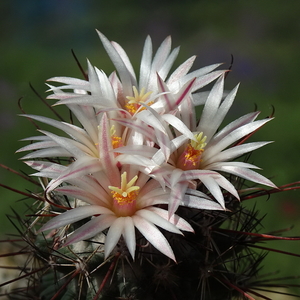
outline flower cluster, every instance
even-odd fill
[[[245,142],[246,138],[271,119],[256,120],[259,112],[248,113],[219,130],[221,125],[235,98],[237,87],[230,92],[224,92],[224,81],[226,70],[217,70],[219,64],[212,65],[190,72],[195,56],[189,58],[170,74],[171,69],[180,49],[171,50],[171,37],[166,38],[153,57],[151,40],[148,36],[143,49],[138,80],[127,54],[119,44],[108,41],[104,35],[98,32],[103,45],[116,69],[110,76],[88,63],[87,80],[65,77],[55,77],[48,80],[60,84],[59,86],[49,85],[51,94],[47,98],[59,100],[54,105],[66,105],[77,120],[74,124],[34,115],[25,116],[61,130],[65,134],[59,135],[41,129],[42,135],[25,139],[34,142],[18,150],[31,152],[23,157],[28,165],[38,171],[34,175],[51,179],[45,190],[46,199],[52,204],[54,195],[66,196],[75,201],[69,201],[69,206],[55,212],[55,216],[42,227],[40,231],[58,230],[59,242],[62,246],[93,238],[105,231],[105,258],[112,253],[119,241],[123,239],[131,256],[135,258],[137,234],[142,235],[154,247],[174,261],[175,256],[169,242],[159,228],[178,235],[185,231],[193,232],[192,225],[176,214],[179,206],[209,210],[225,210],[224,190],[239,200],[238,192],[226,174],[234,175],[259,184],[276,187],[271,181],[253,170],[256,166],[234,159],[268,144],[268,142]],[[211,82],[215,82],[209,94],[199,90]],[[204,104],[200,120],[196,120],[196,108]],[[81,221],[81,226],[70,232],[68,225]]]

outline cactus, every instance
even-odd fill
[[[124,49],[115,43],[111,43],[99,32],[102,43],[116,67],[119,77],[114,73],[108,77],[88,62],[88,74],[84,74],[84,80],[57,76],[50,80],[65,84],[59,87],[49,85],[52,94],[47,98],[59,100],[57,104],[66,105],[72,117],[70,122],[57,121],[46,117],[24,115],[34,121],[51,125],[67,133],[67,138],[40,129],[44,136],[27,138],[34,142],[18,151],[32,151],[23,157],[26,163],[35,170],[38,180],[16,173],[41,188],[38,192],[31,193],[10,189],[34,200],[34,204],[29,206],[26,219],[15,213],[10,218],[20,234],[19,238],[9,241],[16,250],[1,256],[10,257],[25,256],[24,265],[16,267],[21,275],[0,285],[4,288],[3,295],[11,299],[92,299],[144,299],[201,300],[236,299],[272,299],[262,293],[273,287],[300,287],[287,283],[279,284],[264,278],[261,271],[263,260],[269,251],[278,251],[261,245],[268,240],[300,240],[300,237],[283,237],[261,232],[263,218],[255,207],[248,209],[243,201],[299,188],[298,183],[277,187],[267,178],[250,169],[257,167],[246,163],[249,153],[267,144],[263,142],[245,143],[252,134],[273,118],[256,121],[257,112],[247,114],[219,130],[222,122],[235,97],[237,88],[228,93],[223,90],[227,70],[215,70],[219,65],[210,66],[187,74],[195,57],[190,58],[165,79],[178,52],[177,48],[171,52],[169,38],[163,42],[152,61],[152,41],[147,37],[143,53],[139,84]],[[196,122],[196,105],[205,104],[200,119]],[[216,80],[209,94],[197,90]],[[19,286],[5,292],[5,286],[13,282],[22,282]],[[293,296],[294,291],[282,292]]]

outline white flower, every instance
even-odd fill
[[[40,231],[55,229],[66,226],[89,217],[92,217],[89,221],[69,235],[66,239],[64,245],[65,246],[84,240],[90,239],[108,228],[104,246],[105,258],[112,252],[122,235],[131,255],[134,260],[136,247],[136,239],[135,228],[157,249],[162,253],[175,261],[175,257],[170,245],[164,236],[156,226],[158,226],[170,232],[178,234],[182,234],[180,230],[193,232],[192,227],[183,219],[175,215],[169,219],[167,211],[156,206],[160,204],[167,204],[169,190],[163,190],[160,186],[158,182],[141,173],[135,169],[127,167],[127,171],[121,171],[115,166],[115,170],[112,172],[101,171],[90,176],[85,176],[74,178],[70,174],[64,178],[65,185],[56,188],[56,192],[63,194],[70,198],[80,199],[88,204],[86,205],[72,208],[61,214],[53,218],[42,227]],[[52,175],[56,166],[56,172],[63,171],[64,167],[51,165]],[[46,191],[50,193],[55,186],[57,180],[53,180]],[[33,161],[33,167],[38,168],[38,163]],[[115,177],[116,173],[119,173],[119,178]],[[131,174],[129,179],[127,174]]]
[[[53,94],[48,97],[50,99],[58,99],[57,104],[75,104],[92,106],[98,110],[118,110],[121,117],[128,117],[137,113],[144,109],[144,104],[150,106],[161,114],[177,109],[180,104],[185,98],[184,92],[189,82],[194,81],[190,92],[194,94],[195,99],[199,98],[201,94],[195,93],[201,88],[208,84],[225,72],[222,70],[213,71],[221,64],[216,64],[199,69],[192,72],[188,73],[194,62],[195,56],[191,57],[179,66],[175,71],[170,74],[170,70],[179,52],[179,46],[171,51],[171,37],[166,38],[152,59],[152,45],[151,38],[147,37],[143,51],[140,65],[139,80],[138,80],[127,54],[121,46],[115,42],[110,42],[102,33],[98,32],[100,38],[106,51],[116,68],[117,74],[114,71],[108,78],[104,72],[93,66],[88,62],[88,80],[82,80],[74,78],[62,77],[55,77],[48,80],[65,84],[57,87],[50,85],[49,86]],[[64,90],[73,90],[73,92],[64,92]]]
[[[222,175],[228,173],[253,182],[269,186],[276,187],[271,181],[253,170],[259,168],[251,164],[233,160],[271,142],[256,142],[244,143],[247,137],[271,120],[271,118],[255,121],[260,112],[250,113],[232,122],[219,131],[218,130],[233,102],[237,91],[237,86],[224,98],[224,76],[221,76],[212,89],[204,106],[200,120],[197,125],[194,119],[195,113],[181,107],[176,116],[167,114],[160,116],[154,112],[149,107],[147,111],[141,112],[138,117],[143,119],[145,123],[154,127],[163,133],[166,147],[160,147],[152,157],[145,157],[147,146],[133,157],[129,158],[127,146],[119,151],[125,153],[117,158],[121,161],[127,160],[145,167],[145,172],[150,175],[159,179],[163,186],[171,188],[171,196],[169,206],[170,216],[174,213],[189,187],[196,189],[200,182],[205,186],[213,197],[225,208],[224,198],[221,188],[226,190],[239,199],[238,192],[230,181]],[[193,111],[196,107],[190,107]],[[131,125],[135,129],[133,121]]]

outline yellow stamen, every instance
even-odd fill
[[[110,135],[112,136],[116,134],[115,125],[112,125],[110,129]]]
[[[206,136],[202,137],[203,136],[203,132],[201,132],[199,133],[194,135],[194,136],[196,140],[197,141],[191,140],[191,143],[190,143],[193,148],[199,150],[203,149],[206,145],[206,143],[205,142],[207,137]]]
[[[152,92],[152,91],[145,93],[145,88],[142,88],[139,94],[138,90],[134,85],[133,88],[134,96],[129,96],[125,97],[129,100],[128,102],[129,104],[142,102],[142,103],[146,102],[146,101]]]
[[[189,170],[196,169],[198,168],[201,161],[201,157],[203,152],[204,152],[204,148],[206,145],[205,141],[207,137],[205,135],[203,138],[203,132],[194,135],[195,139],[196,140],[191,140],[189,144],[188,144],[178,160],[178,167],[179,167],[184,170]]]
[[[133,86],[133,90],[134,96],[129,96],[125,97],[129,100],[125,105],[125,107],[128,112],[133,115],[138,110],[143,110],[146,108],[142,107],[141,107],[140,103],[145,103],[148,99],[152,92],[152,91],[145,93],[145,88],[141,88],[140,94],[135,86]],[[150,105],[154,103],[153,102],[151,101],[146,104]]]
[[[200,158],[202,154],[204,151],[204,149],[199,149],[199,150],[192,147],[191,144],[188,144],[187,148],[186,148],[184,157],[185,159],[184,166],[188,165],[186,164],[192,164],[190,165],[196,166],[201,160]]]
[[[141,188],[138,186],[134,186],[135,183],[138,178],[138,176],[137,175],[132,178],[128,183],[127,180],[127,172],[124,172],[121,176],[121,186],[120,188],[112,186],[107,187],[112,191],[112,193],[114,200],[116,200],[119,205],[123,205],[133,203],[136,199],[138,194],[138,190]]]
[[[113,124],[110,129],[110,133],[113,149],[115,149],[123,146],[122,139],[122,138],[116,135],[116,132],[115,127]]]

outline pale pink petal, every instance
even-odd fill
[[[109,79],[105,73],[101,70],[95,67],[95,69],[99,82],[99,87],[101,88],[98,94],[94,93],[94,95],[98,95],[99,97],[99,104],[103,107],[119,108],[118,107],[118,102],[116,98],[116,93]]]
[[[147,240],[159,251],[173,260],[176,261],[174,254],[170,245],[164,236],[158,229],[156,226],[142,218],[142,217],[135,215],[132,218],[135,226],[146,239]]]
[[[140,155],[132,155],[122,154],[117,157],[118,161],[122,163],[123,164],[130,164],[142,167],[143,168],[144,168],[145,173],[149,174],[156,165],[152,160],[146,157],[144,157]]]
[[[98,214],[112,214],[112,213],[109,209],[96,205],[87,205],[85,206],[77,207],[69,210],[55,217],[54,217],[44,225],[43,225],[39,231],[39,232],[48,230],[55,229],[62,227],[66,225],[71,224],[88,217]]]
[[[224,82],[224,76],[222,75],[217,81],[212,88],[210,94],[209,92],[208,98],[203,109],[199,123],[198,128],[201,128],[201,131],[205,132],[206,136],[208,131],[209,133],[209,126],[216,121],[214,119],[217,113],[223,96]]]
[[[62,85],[57,87],[49,84],[45,84],[51,89],[47,90],[47,92],[51,91],[55,93],[60,93],[62,89],[67,90],[73,90],[75,94],[77,94],[81,92],[82,94],[86,94],[86,91],[90,89],[90,83],[87,81],[82,80],[78,79],[76,79],[71,82],[71,80],[70,80],[70,84]],[[74,79],[74,78],[70,78],[70,79]],[[49,81],[51,80],[46,80]],[[58,82],[60,81],[55,81]]]
[[[232,105],[238,90],[239,85],[238,85],[231,91],[230,91],[223,101],[222,101],[217,113],[214,118],[214,126],[215,124],[214,133],[215,133],[221,124]],[[223,98],[225,94],[223,90]]]
[[[112,45],[118,53],[121,58],[123,61],[127,69],[131,75],[134,80],[136,81],[135,73],[129,58],[128,57],[128,56],[122,47],[116,42],[112,41],[111,43]]]
[[[117,244],[124,230],[125,222],[125,218],[123,217],[117,217],[110,226],[107,234],[105,240],[105,258],[107,258],[109,254],[110,254]]]
[[[196,196],[197,197],[205,199],[211,201],[212,199],[205,193],[198,190],[193,189],[189,188],[188,188],[186,192],[186,195]]]
[[[152,210],[144,209],[142,209],[137,211],[134,215],[139,216],[148,221],[170,232],[176,233],[178,234],[182,234],[178,228],[171,223],[154,212],[150,211]]]
[[[34,176],[36,176],[48,178],[57,178],[60,174],[66,170],[66,167],[55,163],[44,161],[25,161],[26,164],[32,168],[41,172],[32,174]]]
[[[158,71],[161,67],[168,57],[171,50],[171,38],[169,35],[161,44],[157,50],[152,62],[152,73],[154,73]]]
[[[191,226],[187,221],[180,217],[175,214],[173,214],[169,219],[169,216],[168,211],[165,210],[157,207],[151,206],[153,207],[148,207],[147,210],[149,210],[153,212],[166,220],[174,225],[179,229],[185,231],[194,232],[193,228]]]
[[[225,208],[225,204],[223,195],[221,191],[220,186],[226,189],[227,190],[236,197],[238,198],[238,195],[236,190],[234,187],[227,179],[216,172],[208,170],[188,170],[190,171],[185,171],[182,175],[182,181],[185,177],[185,180],[199,179],[206,187],[210,192],[214,198],[218,201],[223,208]]]
[[[187,98],[187,97],[191,95],[192,88],[194,83],[196,79],[197,78],[195,78],[190,81],[187,82],[176,95],[176,98],[175,102],[176,106],[174,107],[181,105]]]
[[[68,151],[60,147],[53,147],[44,149],[40,150],[37,150],[30,153],[20,158],[23,159],[44,158],[55,157],[72,157],[72,154]]]
[[[168,194],[167,190],[160,188],[160,185],[158,181],[156,180],[150,180],[142,187],[139,193],[138,201],[142,201],[157,197],[163,196],[164,194]]]
[[[132,86],[137,84],[136,83],[134,79],[128,70],[124,62],[117,51],[116,50],[111,43],[101,32],[97,31],[98,34],[106,51],[117,70],[123,85],[124,93],[126,95],[132,95]]]
[[[224,207],[223,207],[218,203],[211,200],[208,200],[204,198],[200,198],[197,196],[186,194],[183,199],[181,205],[184,206],[188,207],[193,208],[204,210],[224,210]]]
[[[131,255],[134,260],[135,255],[136,245],[135,227],[134,226],[133,219],[130,217],[124,217],[124,226],[123,233],[124,239],[128,248],[129,252]]]
[[[235,142],[256,130],[257,129],[261,127],[266,123],[270,121],[272,119],[265,119],[263,120],[255,121],[249,124],[244,125],[227,134],[223,139],[218,141],[218,143],[214,143],[214,147],[211,147],[211,144],[206,145],[208,146],[205,150],[203,156],[203,160],[211,158],[214,155],[218,153]]]
[[[172,68],[173,64],[177,57],[180,49],[180,47],[176,47],[176,48],[172,50],[170,54],[165,61],[161,66],[161,67],[158,71],[159,76],[164,80],[165,80],[171,68]]]
[[[69,236],[67,238],[63,246],[67,246],[80,241],[92,238],[96,235],[112,225],[112,223],[116,220],[116,216],[111,214],[109,215],[105,215],[105,214],[96,217],[82,226]]]
[[[228,161],[223,161],[221,162],[216,162],[209,165],[209,169],[213,170],[217,170],[222,166],[232,166],[254,169],[262,169],[252,164],[244,162],[238,161],[234,161],[226,162]]]
[[[227,179],[225,177],[218,174],[218,176],[213,176],[214,179],[219,186],[226,190],[238,199],[239,199],[239,196],[237,191],[233,184]]]
[[[63,182],[67,182],[72,179],[80,177],[90,173],[93,173],[99,171],[102,167],[98,159],[89,157],[85,156],[87,157],[82,157],[74,162],[66,168],[64,172],[58,177],[50,182],[47,188],[48,193],[54,189]]]
[[[185,135],[181,135],[177,137],[170,141],[170,145],[171,153],[172,153],[175,151],[189,139],[190,138]],[[156,151],[156,152],[152,157],[153,162],[157,165],[161,165],[168,160],[168,157],[165,156],[162,150],[163,149],[160,149]],[[194,140],[194,135],[193,138]]]
[[[122,147],[114,149],[113,152],[127,154],[138,155],[142,155],[149,158],[154,156],[153,155],[157,152],[157,149],[154,148],[149,146],[143,145],[138,145],[132,144],[134,145],[129,145]]]
[[[17,150],[16,153],[26,151],[31,151],[39,149],[47,148],[56,147],[58,146],[56,142],[45,136],[46,140],[38,142],[33,143],[25,146]],[[28,138],[23,140],[28,140],[33,141],[33,139]],[[38,138],[40,137],[35,137]]]
[[[31,115],[20,115],[31,119],[39,121],[57,128],[65,132],[69,135],[77,140],[82,142],[84,144],[92,143],[91,142],[85,131],[83,129],[68,123],[61,122],[56,120],[41,116]]]
[[[69,108],[83,127],[87,133],[91,140],[92,144],[87,144],[87,146],[92,147],[96,146],[95,145],[98,141],[98,123],[94,108],[93,108],[89,106],[85,106],[69,105]]]
[[[152,53],[153,52],[152,47],[152,42],[150,36],[147,36],[144,46],[142,54],[142,57],[140,66],[140,70],[139,87],[141,88],[145,87],[144,88],[148,86],[149,74],[149,70],[151,69]]]
[[[187,81],[192,79],[193,78],[200,78],[204,76],[205,75],[213,73],[215,72],[211,72],[223,64],[217,63],[217,64],[213,64],[208,66],[203,67],[192,72],[187,74],[188,75],[183,78]],[[217,72],[220,74],[222,74],[226,71],[222,70],[220,71],[214,71]],[[220,75],[216,77],[216,78],[220,76]]]
[[[180,105],[178,108],[179,110],[180,118],[182,121],[190,130],[191,131],[195,132],[196,130],[196,125],[198,121],[197,120],[196,115],[196,111],[195,106],[193,102],[193,97],[195,96],[189,95]]]
[[[169,89],[165,82],[161,79],[161,78],[157,73],[157,79],[158,89],[161,94],[162,92],[162,99],[164,99],[164,106],[166,111],[168,112],[174,109],[174,101],[171,94]]]
[[[70,85],[82,86],[86,86],[88,82],[84,80],[76,78],[69,77],[65,77],[61,76],[62,77],[52,77],[46,80],[49,81],[63,83]]]
[[[268,186],[275,188],[276,188],[276,185],[268,179],[265,177],[254,171],[250,170],[249,169],[240,167],[227,165],[228,166],[222,165],[224,166],[220,166],[219,171],[223,171],[240,177],[251,181],[254,182]]]
[[[92,156],[96,156],[97,154],[98,153],[92,151],[91,149],[95,150],[96,148],[94,144],[87,140],[86,139],[85,144],[77,142],[77,141],[65,137],[61,137],[52,133],[45,131],[40,130],[40,132],[44,133],[46,135],[59,145],[61,147],[66,150],[70,153],[75,157],[77,158],[88,155]]]
[[[212,195],[219,203],[224,209],[225,207],[225,203],[224,198],[219,185],[214,178],[207,176],[204,176],[200,177],[201,182],[205,185],[208,190]]]
[[[268,144],[273,142],[251,142],[253,143],[249,143],[236,146],[227,149],[217,154],[209,159],[205,159],[205,165],[209,165],[210,163],[214,163],[220,161],[227,161],[233,159],[240,156],[244,154],[255,150]]]
[[[211,140],[209,144],[206,149],[209,147],[213,146],[216,144],[231,132],[247,124],[251,123],[256,119],[260,112],[258,112],[257,111],[245,115],[237,119],[230,123],[218,132]],[[201,131],[201,128],[198,127],[198,131]]]
[[[111,194],[107,192],[107,186],[110,184],[107,184],[107,177],[106,179],[104,175],[100,177],[102,178],[101,184],[93,177],[99,173],[95,173],[93,176],[85,175],[87,176],[80,177],[76,177],[69,180],[71,184],[89,192],[90,193],[92,193],[95,197],[100,199],[108,205],[111,201]]]
[[[156,189],[138,198],[137,203],[137,207],[140,209],[149,207],[154,205],[163,204],[168,204],[170,196],[169,191],[168,192],[166,188],[166,191],[161,188],[160,189]]]
[[[176,69],[170,76],[168,80],[167,79],[167,84],[171,84],[174,82],[175,82],[185,75],[186,75],[188,71],[189,71],[193,64],[196,58],[196,56],[192,56],[183,63],[178,67]]]
[[[110,133],[110,129],[107,116],[105,112],[102,117],[101,121],[99,125],[99,141],[101,141],[99,145],[100,159],[101,163],[106,171],[106,174],[110,181],[112,186],[119,186],[120,182],[120,173],[117,167],[115,157],[113,152],[112,143]]]
[[[113,118],[112,120],[117,122],[124,126],[125,126],[139,132],[151,140],[153,140],[155,137],[153,128],[152,128],[149,126],[145,126],[145,123],[140,120],[132,120],[127,118],[119,119]],[[140,114],[136,115],[139,116],[139,115]]]
[[[173,115],[169,114],[164,114],[163,116],[162,114],[162,119],[166,121],[167,123],[171,125],[188,138],[193,140],[195,139],[194,135],[184,123],[178,118]]]
[[[67,196],[70,196],[83,201],[92,205],[94,204],[95,205],[105,206],[107,205],[107,201],[102,201],[102,200],[99,196],[102,196],[99,194],[98,196],[98,197],[93,194],[87,190],[82,189],[77,187],[77,186],[66,185],[55,189],[55,191],[63,194]]]
[[[227,71],[221,70],[219,71],[215,71],[203,76],[199,77],[198,76],[195,83],[193,86],[192,92],[196,91],[212,82],[213,81],[224,74]],[[189,75],[192,74],[191,72]],[[193,78],[196,76],[192,77]]]
[[[91,64],[89,60],[87,60],[88,68],[88,76],[91,89],[90,90],[90,94],[93,95],[100,97],[98,96],[103,96],[102,94],[102,90],[99,82],[99,78],[97,74],[96,70]]]
[[[171,192],[169,202],[168,208],[169,216],[170,217],[175,213],[181,203],[187,189],[189,182],[187,181],[183,181],[185,182],[177,182],[176,184],[174,183],[171,188]]]
[[[167,129],[165,125],[164,126],[163,118],[154,110],[150,107],[147,107],[147,110],[144,110],[137,114],[136,117],[148,125],[151,126],[159,131],[164,132],[162,133],[167,134]]]

